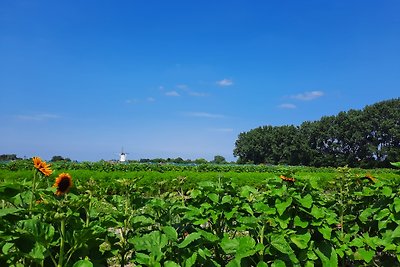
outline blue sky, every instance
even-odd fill
[[[116,159],[122,147],[129,154],[127,159],[181,157],[187,159],[205,158],[211,160],[216,155],[221,155],[230,160],[235,160],[232,154],[238,134],[263,125],[299,124],[350,109],[361,109],[366,105],[400,96],[400,1],[337,0],[289,1],[96,1],[68,1],[2,0],[0,4],[0,154],[16,154],[20,157],[40,156],[47,160],[56,154],[76,160]]]

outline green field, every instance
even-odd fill
[[[47,177],[35,168],[30,160],[0,164],[0,197],[1,201],[0,218],[0,266],[389,266],[400,265],[400,171],[391,169],[308,168],[304,167],[249,165],[214,165],[208,164],[196,166],[159,164],[113,164],[106,162],[88,163],[55,163],[51,166],[52,174]],[[69,191],[64,192],[59,184],[57,188],[53,187],[56,178],[65,173],[72,177],[73,185]],[[63,191],[59,196],[55,195],[59,190]]]

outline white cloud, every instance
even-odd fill
[[[138,102],[138,100],[136,99],[129,99],[125,100],[125,103],[128,104],[134,104]]]
[[[149,102],[154,102],[155,100],[156,99],[152,97],[148,97],[147,100]]]
[[[180,95],[178,92],[174,91],[169,91],[164,94],[167,96],[179,97]]]
[[[293,104],[289,103],[286,103],[282,104],[278,106],[279,108],[288,109],[293,109],[297,108],[297,106]]]
[[[60,116],[53,114],[37,114],[35,115],[17,115],[16,117],[21,120],[39,121],[42,121],[52,119],[56,119],[60,118]]]
[[[325,94],[321,91],[309,91],[311,92],[306,92],[294,95],[291,96],[291,98],[299,100],[306,101],[313,100],[320,97],[324,95]]]
[[[186,112],[188,113],[184,113],[188,116],[192,117],[207,118],[224,118],[225,116],[220,114],[216,114],[204,112]]]
[[[222,87],[225,87],[233,85],[233,81],[230,79],[225,79],[227,78],[223,79],[219,81],[215,82],[218,83],[216,84]]]

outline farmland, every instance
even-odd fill
[[[0,197],[1,201],[0,218],[0,266],[256,266],[381,266],[400,265],[400,170],[380,169],[322,168],[256,165],[218,165],[206,164],[197,166],[161,164],[114,164],[106,162],[54,163],[49,166],[42,162],[33,163],[31,159],[0,164]]]

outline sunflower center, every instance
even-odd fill
[[[62,192],[63,192],[67,191],[70,186],[70,180],[68,178],[64,178],[59,182],[58,186],[58,190]]]

